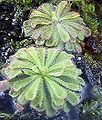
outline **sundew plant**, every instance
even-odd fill
[[[84,23],[82,18],[81,18],[79,13],[72,11],[71,10],[71,3],[70,5],[67,1],[63,1],[59,3],[58,6],[55,6],[51,4],[43,4],[37,9],[32,10],[30,15],[29,20],[25,21],[23,25],[23,26],[25,33],[26,36],[30,36],[33,40],[34,39],[36,44],[38,45],[53,46],[58,46],[58,44],[68,43],[68,46],[75,44],[76,45],[83,41],[85,37],[88,37],[91,33],[90,29],[87,27],[86,27],[85,23]]]
[[[23,25],[24,31],[26,36],[30,36],[31,38],[35,40],[35,46],[19,49],[15,54],[11,56],[9,61],[10,61],[2,70],[3,75],[6,77],[10,88],[9,95],[16,99],[17,102],[22,105],[29,103],[30,106],[38,111],[44,112],[48,118],[54,116],[61,111],[68,112],[72,106],[73,106],[77,105],[80,101],[80,94],[82,90],[82,86],[84,85],[83,79],[80,77],[81,73],[81,70],[77,68],[75,64],[73,63],[72,59],[74,56],[65,52],[65,51],[57,47],[59,44],[68,43],[67,46],[70,46],[71,43],[76,44],[80,43],[79,42],[84,40],[84,37],[88,37],[91,33],[89,28],[87,27],[78,13],[71,11],[71,5],[66,2],[68,1],[61,1],[58,6],[54,6],[51,4],[44,4],[42,5],[37,9],[32,10],[30,16],[29,20],[25,21]]]
[[[59,111],[62,109],[66,112],[68,112],[70,108],[70,106],[78,104],[79,100],[79,96],[78,91],[81,92],[83,83],[82,79],[78,76],[82,73],[79,69],[78,70],[71,60],[72,57],[73,59],[73,55],[67,54],[66,52],[58,50],[59,49],[49,48],[51,49],[41,48],[30,47],[28,48],[23,48],[19,50],[18,51],[12,58],[11,62],[10,63],[7,67],[3,69],[3,73],[11,80],[9,82],[11,86],[10,95],[15,98],[17,98],[17,101],[22,105],[26,104],[28,102],[30,103],[31,107],[40,111],[45,111],[46,115],[49,117],[53,116]]]

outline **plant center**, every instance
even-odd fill
[[[39,71],[40,75],[45,76],[47,75],[47,68],[46,67],[42,67],[42,69],[41,67]]]

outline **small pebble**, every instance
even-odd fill
[[[79,62],[81,59],[81,57],[78,57]]]

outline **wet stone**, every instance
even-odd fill
[[[0,112],[11,113],[9,114],[14,113],[15,109],[14,111],[14,105],[12,104],[14,104],[11,97],[9,95],[2,92],[0,92]]]

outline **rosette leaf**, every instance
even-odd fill
[[[30,15],[29,20],[26,20],[23,25],[23,26],[25,33],[26,36],[30,36],[31,37],[35,40],[36,44],[40,45],[45,44],[47,46],[57,46],[59,43],[73,41],[71,42],[76,42],[76,38],[82,41],[85,38],[83,37],[88,37],[91,33],[89,28],[87,27],[86,26],[79,14],[79,13],[72,11],[71,10],[71,5],[66,1],[61,1],[57,7],[51,4],[44,4],[40,6],[37,10],[32,10]]]
[[[79,101],[79,96],[80,96],[77,92],[82,90],[83,80],[78,76],[82,73],[81,72],[73,63],[71,59],[72,57],[73,59],[73,55],[68,54],[64,51],[61,51],[57,49],[53,48],[49,48],[49,49],[40,47],[42,48],[28,47],[30,48],[23,48],[19,50],[15,54],[12,58],[11,62],[10,63],[7,67],[2,70],[5,75],[9,79],[9,83],[11,88],[10,93],[11,96],[17,99],[18,102],[22,105],[29,103],[33,108],[38,110],[40,111],[44,111],[48,117],[54,116],[60,110],[68,111],[70,107],[66,104],[68,103],[73,106],[76,105]]]

